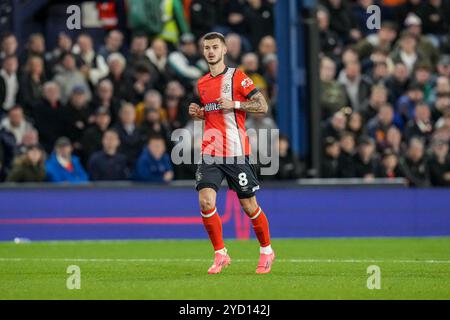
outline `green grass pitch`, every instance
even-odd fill
[[[212,261],[212,251],[208,241],[140,241],[38,242],[19,244],[0,242],[0,299],[258,299],[450,299],[450,238],[438,238],[394,238],[370,239],[366,238],[344,239],[274,239],[273,244],[277,257],[270,275],[258,275],[254,273],[258,257],[258,245],[255,240],[243,241],[226,241],[233,263],[219,275],[205,274]],[[78,265],[81,271],[81,288],[77,290],[67,290],[66,281],[69,276],[66,272],[69,265]],[[381,271],[381,289],[368,290],[367,285],[367,268],[371,265],[378,265]]]

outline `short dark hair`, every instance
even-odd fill
[[[202,37],[202,43],[205,40],[220,39],[220,40],[224,45],[225,43],[225,39],[224,35],[218,32],[210,32],[206,34]]]
[[[162,140],[164,143],[165,145],[165,139],[162,134],[157,133],[153,133],[155,134],[152,134],[148,137],[147,142],[148,143],[149,143],[153,140]]]

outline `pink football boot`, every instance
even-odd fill
[[[260,257],[258,265],[256,271],[257,274],[266,274],[270,272],[272,264],[275,259],[275,253],[273,252],[270,254],[260,254]]]
[[[222,268],[226,267],[231,264],[231,259],[229,255],[228,254],[224,255],[220,253],[215,253],[214,263],[213,264],[208,270],[208,274],[217,274],[221,272],[222,270]]]

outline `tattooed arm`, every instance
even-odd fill
[[[254,113],[266,113],[268,110],[268,105],[266,100],[261,92],[258,92],[252,96],[249,101],[241,102],[237,103],[233,101],[222,98],[220,98],[217,100],[220,107],[224,109],[239,109],[247,112]],[[239,107],[236,106],[239,105]]]

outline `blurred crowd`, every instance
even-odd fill
[[[195,82],[209,70],[201,55],[200,37],[208,31],[224,32],[229,50],[226,59],[229,66],[240,68],[250,76],[258,88],[270,102],[271,112],[266,116],[257,115],[248,117],[248,126],[256,128],[277,128],[273,118],[276,108],[276,75],[277,65],[276,44],[273,35],[273,0],[230,0],[226,1],[202,0],[172,0],[163,8],[158,7],[146,12],[145,25],[139,25],[139,16],[129,23],[131,30],[109,29],[102,40],[95,38],[88,33],[59,33],[56,48],[47,48],[45,35],[37,33],[30,35],[26,44],[20,47],[14,32],[1,34],[0,61],[0,181],[25,182],[77,182],[108,180],[129,180],[155,182],[165,182],[175,179],[193,179],[196,165],[174,165],[170,158],[170,151],[174,147],[170,134],[177,128],[192,128],[192,121],[188,116],[187,107],[190,102],[199,102]],[[282,169],[276,178],[288,179],[299,175],[297,158],[291,154],[287,138],[280,145],[283,150]],[[154,29],[161,21],[161,15],[166,19],[159,29]]]
[[[114,28],[106,32],[104,38],[94,37],[88,33],[59,33],[55,48],[48,48],[44,35],[37,33],[30,35],[26,43],[20,46],[14,33],[1,33],[0,62],[0,181],[31,182],[45,181],[70,182],[125,180],[158,182],[194,178],[195,165],[174,165],[169,156],[174,144],[170,135],[175,129],[185,128],[193,132],[193,123],[188,116],[187,107],[190,102],[199,102],[195,82],[209,70],[201,55],[200,38],[205,32],[216,31],[225,34],[228,51],[225,62],[246,72],[269,102],[270,107],[268,115],[248,114],[246,127],[258,129],[276,129],[275,115],[277,111],[276,96],[277,47],[274,37],[274,0],[167,0],[174,7],[154,8],[143,17],[130,15],[127,29]],[[405,177],[411,186],[450,186],[450,19],[450,4],[448,0],[318,0],[317,16],[320,48],[320,103],[323,125],[322,133],[323,155],[321,178],[388,178]],[[278,145],[280,156],[280,170],[276,176],[261,176],[268,180],[294,179],[306,176],[305,164],[292,153],[287,136],[281,136]],[[381,16],[380,28],[372,29],[367,23],[367,8],[374,4],[379,5]],[[152,0],[138,0],[134,5]],[[157,10],[167,10],[159,15]]]
[[[376,177],[396,178],[403,177],[413,186],[450,186],[450,158],[449,154],[450,122],[450,2],[445,0],[386,0],[382,1],[366,0],[321,0],[317,15],[320,37],[320,71],[321,89],[320,102],[323,119],[323,140],[324,160],[322,166],[322,176],[329,178],[347,178],[358,177],[370,180]],[[367,8],[375,4],[379,6],[381,15],[380,29],[373,29],[366,22],[371,13],[367,14]]]

